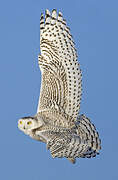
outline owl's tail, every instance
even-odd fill
[[[86,116],[82,114],[82,115],[79,116],[76,124],[77,126],[77,133],[81,138],[87,142],[88,146],[88,150],[80,156],[84,158],[85,157],[89,158],[94,157],[98,154],[99,154],[99,150],[101,149],[101,140],[100,140],[98,132],[97,132],[95,127]]]

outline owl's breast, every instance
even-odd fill
[[[40,137],[39,130],[37,133],[37,130],[32,130],[34,131],[30,131],[27,135],[29,135],[31,138],[36,140],[39,141],[46,143],[45,137],[44,139],[41,135]]]

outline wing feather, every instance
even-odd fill
[[[67,114],[75,119],[77,118],[78,112],[80,108],[81,92],[82,89],[81,84],[81,72],[80,67],[77,60],[77,55],[73,39],[70,33],[70,31],[66,24],[66,21],[64,20],[61,12],[57,15],[56,9],[52,11],[52,15],[48,10],[46,10],[45,17],[45,19],[42,13],[41,17],[40,22],[40,43],[41,55],[39,55],[39,65],[41,70],[42,76],[42,81],[40,93],[40,98],[38,108],[38,112],[43,111],[43,110],[52,108],[52,106],[55,106],[63,109],[66,114],[67,112]]]

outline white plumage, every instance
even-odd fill
[[[41,13],[40,26],[40,46],[41,54],[38,59],[39,65],[42,75],[42,80],[40,94],[39,103],[37,113],[34,117],[26,117],[19,120],[18,126],[25,134],[29,135],[33,138],[40,141],[45,142],[53,157],[65,157],[69,159],[73,164],[76,157],[94,157],[99,152],[100,148],[100,139],[95,127],[85,115],[79,115],[81,96],[82,89],[81,80],[81,73],[80,66],[77,60],[77,53],[75,48],[73,39],[70,33],[70,31],[66,24],[66,21],[64,20],[61,12],[57,13],[54,9],[51,14],[47,9],[44,17]]]

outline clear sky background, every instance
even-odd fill
[[[109,180],[114,179],[114,180],[118,179],[118,114],[118,56],[118,0],[112,0],[61,0],[57,1],[55,0],[1,0],[0,3],[0,179],[5,180],[51,180],[61,180],[65,179],[72,180],[78,179],[81,180],[96,180],[105,179]],[[97,127],[102,141],[102,149],[100,155],[92,159],[78,159],[76,164],[72,165],[67,159],[52,159],[50,152],[46,150],[45,144],[33,140],[17,129],[17,122],[20,117],[32,115],[36,113],[40,88],[41,75],[38,66],[37,56],[40,51],[39,36],[40,28],[39,23],[41,11],[43,13],[47,7],[50,11],[54,8],[61,10],[73,35],[79,55],[79,60],[83,74],[83,92],[81,108],[81,113],[85,113]]]

